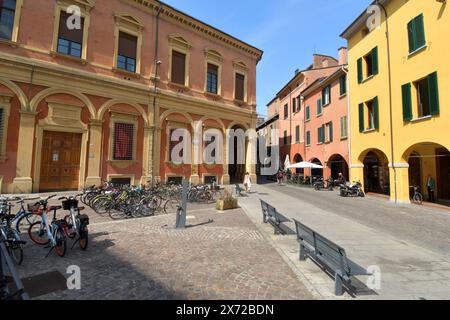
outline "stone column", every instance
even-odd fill
[[[362,164],[353,164],[349,166],[349,175],[350,177],[349,182],[358,181],[360,181],[364,191],[365,186],[364,185],[364,165]]]
[[[246,151],[246,171],[250,173],[251,181],[252,179],[253,185],[257,183],[256,169],[257,159],[257,138],[258,136],[255,129],[253,128],[256,128],[256,118],[254,117],[252,118],[252,122],[251,129],[247,132],[248,140]]]
[[[20,111],[20,117],[18,146],[17,154],[18,154],[16,166],[16,176],[13,181],[13,193],[31,193],[33,189],[32,169],[33,159],[33,148],[35,140],[34,133],[35,135],[35,130],[36,112]]]
[[[151,169],[151,175],[155,182],[157,182],[161,181],[160,170],[160,165],[161,155],[162,153],[164,157],[164,152],[161,148],[161,130],[163,130],[159,127],[154,127],[155,133],[154,132],[155,137],[153,143],[153,157]]]
[[[393,202],[397,200],[397,203],[402,204],[411,204],[410,198],[409,181],[409,165],[406,163],[397,163],[390,166],[390,200]],[[397,192],[397,198],[395,197]],[[394,171],[394,166],[395,168],[395,174]]]
[[[228,141],[227,132],[224,133],[223,150],[223,171],[221,184],[224,185],[228,185],[230,184],[229,165],[229,158],[228,145]]]
[[[152,177],[151,176],[151,171],[152,161],[151,157],[152,139],[152,132],[153,128],[151,126],[145,125],[144,126],[143,148],[142,169],[142,175],[140,183],[143,185],[145,185],[150,182],[151,182]]]
[[[102,183],[101,174],[102,148],[102,131],[103,121],[101,120],[91,119],[89,126],[89,144],[88,163],[87,176],[85,184],[86,188],[93,185],[100,186]]]

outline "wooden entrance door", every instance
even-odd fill
[[[445,200],[450,200],[450,153],[445,149],[438,149],[436,153],[438,157],[437,158],[437,186],[438,190],[437,195],[438,199]]]
[[[43,137],[40,182],[40,191],[76,190],[79,186],[80,161],[82,134],[75,133],[71,133],[44,131]]]

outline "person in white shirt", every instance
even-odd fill
[[[251,180],[250,174],[247,172],[244,178],[244,187],[246,192],[249,193],[251,190],[252,185]]]

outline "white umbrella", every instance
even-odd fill
[[[325,168],[323,166],[308,162],[299,162],[301,163],[292,164],[294,165],[290,165],[286,168],[304,169],[321,169]]]
[[[286,159],[284,163],[285,168],[289,168],[290,167],[290,163],[289,154],[288,156],[287,154]]]

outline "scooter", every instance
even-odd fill
[[[354,183],[348,186],[343,184],[340,185],[340,196],[345,197],[350,197],[348,196],[355,197],[365,197],[365,194],[363,190],[362,189],[362,185],[360,181],[356,182],[354,182]]]
[[[329,191],[333,191],[334,185],[334,180],[331,178],[327,179],[329,180],[324,181],[323,178],[318,178],[320,179],[313,183],[313,186],[316,191],[320,191],[324,189],[328,190]],[[326,181],[326,185],[325,183]]]

